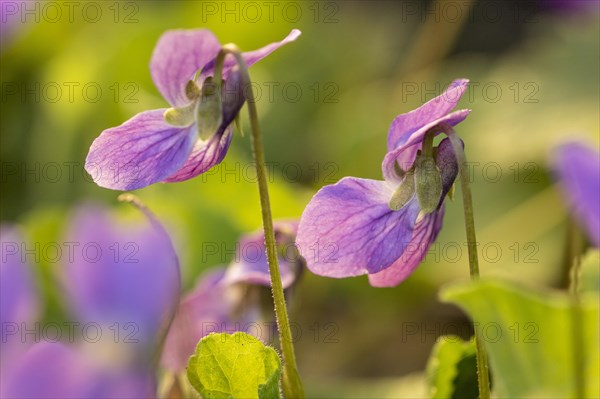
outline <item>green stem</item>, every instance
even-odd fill
[[[565,249],[568,267],[568,274],[567,278],[568,282],[568,289],[573,299],[577,302],[579,302],[579,281],[580,273],[581,255],[584,249],[584,243],[582,234],[576,222],[570,214],[567,220],[567,228],[568,230],[566,247]]]
[[[583,344],[584,340],[583,311],[579,294],[579,281],[581,270],[581,254],[583,250],[583,238],[580,231],[572,217],[569,217],[569,239],[567,245],[567,253],[570,258],[570,275],[569,288],[572,304],[571,319],[572,317],[572,337],[575,387],[576,393],[576,397],[581,398],[585,397],[585,357]]]
[[[279,267],[268,189],[264,152],[255,99],[247,67],[239,49],[234,45],[229,44],[224,46],[217,57],[215,68],[215,82],[217,87],[221,87],[222,79],[222,70],[225,57],[228,53],[235,57],[242,76],[242,83],[247,102],[252,133],[252,148],[257,170],[257,176],[263,225],[265,236],[265,242],[269,268],[275,312],[284,364],[284,369],[282,386],[286,398],[305,398],[304,389],[297,368],[293,343]]]
[[[473,208],[469,177],[467,165],[467,161],[462,142],[456,134],[451,126],[447,124],[440,124],[439,127],[447,136],[451,142],[458,162],[460,174],[463,203],[469,260],[470,275],[472,280],[479,280],[479,268]],[[474,325],[479,394],[480,399],[490,399],[489,369],[487,357],[478,323],[474,321]]]

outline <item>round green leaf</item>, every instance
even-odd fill
[[[205,399],[210,398],[222,399],[235,398],[251,398],[268,399],[279,398],[279,383],[281,372],[281,363],[278,355],[273,348],[265,346],[261,341],[246,333],[238,332],[234,334],[219,333],[206,336],[199,342],[194,355],[188,360],[187,375],[191,384]]]

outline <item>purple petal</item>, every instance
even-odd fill
[[[240,75],[237,71],[237,65],[233,57],[226,57],[223,68],[223,75],[225,82],[223,89],[223,122],[218,132],[207,141],[197,140],[189,157],[181,168],[163,179],[166,182],[177,182],[187,180],[205,172],[223,160],[231,142],[233,129],[229,126],[239,112],[244,103],[244,89]],[[254,52],[242,53],[248,67],[257,62],[285,44],[295,40],[300,35],[300,31],[294,29],[285,39],[280,42],[270,44]],[[214,59],[204,67],[197,81],[200,85],[208,76],[212,76],[214,72]]]
[[[229,126],[238,114],[245,101],[245,91],[241,74],[237,65],[231,69],[229,76],[225,82],[222,89],[223,115],[223,119],[221,128]]]
[[[322,188],[312,199],[303,213],[298,230],[297,244],[300,252],[307,262],[307,267],[315,274],[333,277],[346,277],[378,272],[390,266],[402,255],[407,244],[411,242],[412,233],[419,209],[415,196],[400,211],[392,211],[388,204],[395,189],[393,185],[387,182],[353,178],[344,178],[336,184]]]
[[[165,99],[174,107],[181,107],[190,103],[185,91],[186,85],[189,80],[193,80],[195,73],[215,57],[220,50],[220,44],[211,31],[203,29],[195,30],[171,30],[164,33],[158,41],[153,53],[150,64],[151,75],[156,86]]]
[[[279,48],[288,43],[295,41],[300,36],[301,31],[297,29],[293,29],[282,41],[269,44],[257,50],[249,52],[244,52],[242,55],[245,61],[247,67],[249,67],[255,63],[266,57]],[[236,65],[235,59],[231,55],[225,58],[223,66],[223,76],[226,80],[232,67]],[[200,76],[201,83],[208,76],[212,76],[214,73],[215,60],[214,59],[205,66]]]
[[[28,343],[21,340],[21,332],[22,328],[34,329],[34,324],[37,320],[39,311],[39,300],[26,259],[21,248],[32,248],[24,240],[17,228],[12,226],[2,225],[0,229],[0,241],[2,257],[0,264],[0,323],[2,330],[0,345],[0,367],[4,369],[23,353],[28,348]]]
[[[230,284],[242,283],[260,285],[271,287],[270,275],[265,245],[264,233],[261,231],[244,237],[240,240],[236,249],[236,258],[232,264],[228,266],[223,283]],[[294,243],[297,229],[297,222],[289,221],[290,222],[279,221],[274,223],[274,227],[278,248],[283,254],[278,257],[281,277],[284,290],[291,286],[295,280],[301,266],[297,264],[301,261],[296,251]]]
[[[100,365],[95,364],[96,372],[94,388],[94,398],[120,399],[156,398],[157,384],[156,378],[152,372],[142,369],[138,370],[134,369],[116,369],[113,367],[100,368]]]
[[[197,133],[194,125],[187,127],[175,127],[166,123],[163,117],[164,109],[141,112],[118,127],[105,130],[93,143],[86,160],[86,169],[98,185],[106,188],[118,190],[132,190],[144,187],[163,180],[178,170],[189,156],[193,146]]]
[[[38,398],[70,398],[75,399],[96,397],[93,387],[97,384],[94,380],[95,375],[91,370],[90,366],[79,354],[63,344],[42,342],[37,344],[16,363],[11,366],[14,367],[6,381],[2,386],[2,398],[25,398],[29,399]]]
[[[396,182],[400,180],[396,172],[395,164],[397,163],[403,171],[409,170],[414,162],[418,150],[421,149],[423,137],[428,130],[441,123],[445,123],[451,126],[455,126],[466,118],[471,110],[460,110],[452,113],[426,123],[408,137],[407,141],[399,145],[394,149],[387,153],[382,164],[382,169],[385,180]]]
[[[446,90],[439,96],[432,99],[416,109],[407,113],[399,115],[395,118],[390,127],[388,135],[387,151],[389,152],[395,149],[400,145],[410,141],[414,142],[416,140],[411,140],[411,136],[425,125],[430,123],[430,121],[442,118],[455,108],[467,88],[469,79],[459,79],[452,82]]]
[[[449,138],[444,138],[439,144],[436,159],[436,164],[440,170],[442,183],[442,194],[440,200],[440,207],[449,191],[452,187],[459,172],[458,162],[453,147]],[[465,143],[461,141],[463,148]]]
[[[439,211],[424,216],[423,219],[416,224],[411,241],[407,246],[405,252],[388,268],[374,274],[369,274],[369,283],[375,287],[391,287],[396,286],[404,280],[412,273],[425,257],[428,249],[435,240],[438,234],[441,229],[444,212],[444,207],[442,206]]]
[[[54,399],[59,398],[81,399],[86,398],[94,399],[98,398],[133,399],[154,397],[156,392],[154,377],[145,373],[126,372],[118,374],[100,368],[82,353],[60,343],[44,342],[37,344],[20,359],[13,364],[5,384],[0,387],[0,396],[4,398],[21,398],[25,399],[42,398]]]
[[[65,287],[75,314],[78,320],[83,323],[97,323],[101,325],[111,325],[118,323],[124,334],[131,338],[123,343],[142,345],[141,350],[151,348],[173,316],[178,302],[180,283],[178,260],[168,236],[155,219],[147,223],[121,225],[112,220],[106,211],[100,208],[87,207],[79,210],[73,219],[68,233],[69,242],[75,243],[76,249],[65,266]]]
[[[555,152],[554,168],[566,198],[576,218],[586,229],[590,239],[596,247],[600,247],[600,201],[600,152],[579,143],[572,142],[564,144],[558,147]]]
[[[227,298],[225,297],[224,288],[221,282],[224,275],[224,268],[217,268],[207,273],[201,277],[193,291],[182,299],[166,339],[163,351],[161,362],[164,367],[176,373],[185,370],[189,358],[194,352],[197,344],[202,337],[212,332],[219,332],[228,321],[231,308]]]
[[[439,144],[436,159],[436,163],[440,170],[443,189],[438,208],[436,212],[424,216],[415,226],[411,240],[402,256],[390,267],[378,273],[369,275],[369,281],[372,286],[379,287],[390,287],[398,285],[412,273],[421,262],[425,256],[429,247],[435,240],[442,226],[444,211],[443,203],[447,194],[453,185],[459,170],[456,156],[449,138],[445,138]]]
[[[190,155],[183,165],[183,166],[162,181],[167,182],[177,182],[187,180],[205,172],[221,162],[224,158],[230,145],[233,135],[233,130],[231,126],[226,128],[222,125],[220,130],[207,141],[197,140]]]

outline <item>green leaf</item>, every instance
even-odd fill
[[[193,387],[205,398],[251,398],[268,399],[279,398],[279,382],[281,374],[281,365],[279,357],[274,349],[266,346],[260,341],[254,337],[245,333],[239,332],[233,334],[222,333],[209,335],[200,340],[195,353],[188,362],[187,373],[188,378]]]
[[[573,299],[564,292],[537,292],[512,283],[488,280],[453,285],[443,290],[441,296],[446,301],[455,303],[467,311],[477,322],[481,332],[484,345],[489,354],[490,367],[494,381],[495,396],[517,398],[531,397],[560,398],[600,397],[599,375],[600,367],[599,297],[595,294],[582,295],[579,306],[575,307]]]
[[[458,337],[454,336],[445,336],[440,338],[434,347],[428,363],[426,371],[430,394],[430,398],[453,398],[476,399],[478,396],[478,389],[475,345],[473,341],[465,342]]]

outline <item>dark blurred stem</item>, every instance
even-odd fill
[[[568,285],[571,296],[577,301],[579,301],[579,279],[581,259],[580,259],[583,248],[583,238],[581,232],[572,217],[569,217],[567,222],[569,231],[567,235],[566,253],[568,258],[567,262],[569,266],[569,285]]]
[[[460,3],[462,7],[460,15],[456,20],[450,20],[440,16],[439,10],[444,7],[444,0],[436,0],[427,5],[422,1],[419,6],[421,13],[431,10],[434,12],[428,12],[425,21],[419,25],[419,30],[416,34],[416,39],[412,40],[410,46],[406,51],[407,55],[404,59],[406,61],[401,65],[400,72],[402,77],[418,72],[425,71],[432,65],[439,65],[439,61],[443,59],[449,54],[462,31],[464,25],[469,22],[469,17],[472,16],[472,7],[476,4],[476,0],[467,0]]]
[[[573,285],[578,283],[572,279],[578,277],[573,275],[574,259],[585,251],[582,234],[578,225],[571,215],[568,215],[566,220],[565,243],[563,253],[562,266],[560,278],[560,281],[558,282],[559,288],[572,292]]]
[[[247,102],[252,134],[252,148],[257,170],[257,176],[265,240],[275,312],[284,364],[284,368],[282,385],[285,397],[289,399],[294,398],[305,398],[304,391],[297,368],[294,349],[279,267],[268,189],[264,151],[253,89],[248,71],[240,50],[234,45],[224,45],[217,57],[215,68],[215,84],[220,88],[222,81],[222,70],[225,57],[229,54],[235,57],[242,76],[242,82]]]
[[[585,367],[583,342],[584,336],[583,329],[583,310],[579,295],[579,283],[581,260],[581,255],[583,248],[583,238],[579,229],[572,217],[568,218],[568,241],[566,247],[566,260],[569,264],[569,289],[572,300],[572,333],[573,345],[574,377],[575,381],[576,397],[581,398],[585,397]]]
[[[469,259],[470,275],[472,280],[479,280],[479,270],[476,235],[475,230],[473,208],[470,186],[470,179],[467,166],[467,161],[462,142],[456,134],[451,126],[447,124],[440,124],[439,127],[447,136],[451,142],[459,165],[465,222]],[[481,337],[481,333],[479,325],[474,319],[474,325],[479,394],[480,399],[490,399],[489,369],[487,355]]]

